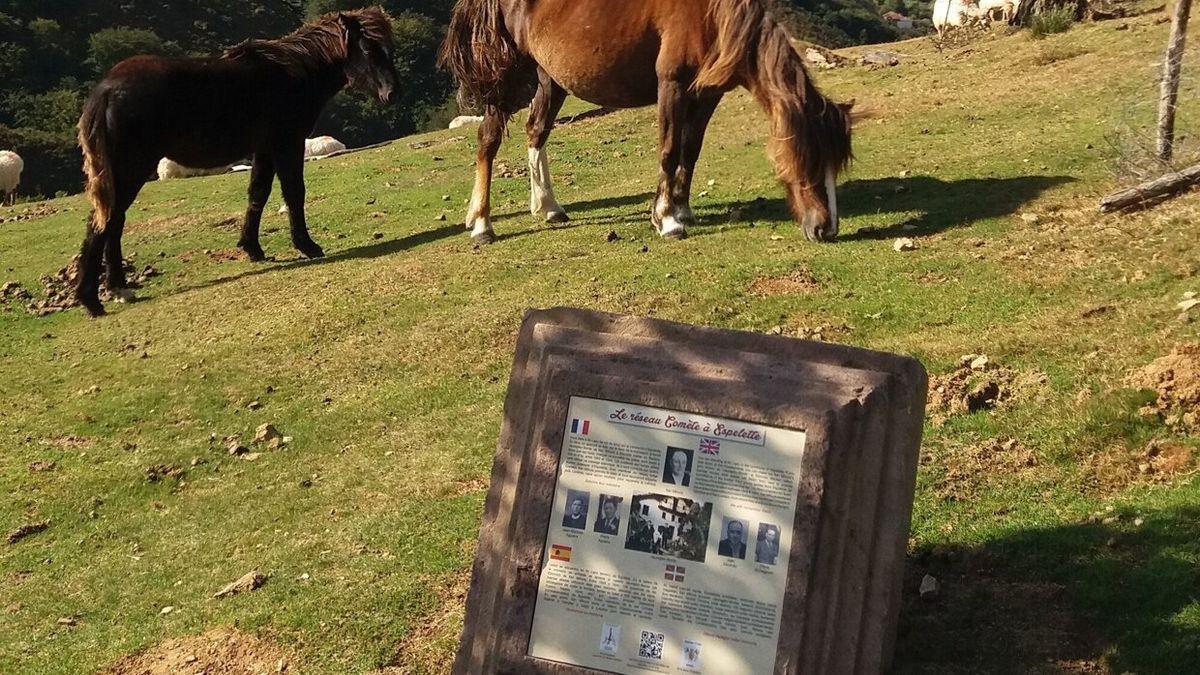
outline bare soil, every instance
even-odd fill
[[[1200,431],[1200,343],[1178,344],[1169,354],[1158,359],[1130,375],[1130,383],[1136,387],[1154,390],[1158,396],[1151,410],[1143,411],[1147,414],[1156,414],[1161,416],[1166,424],[1179,430],[1189,432]]]
[[[168,640],[141,652],[125,657],[101,675],[260,675],[302,672],[294,664],[292,658],[279,646],[231,628],[221,628],[198,635]]]

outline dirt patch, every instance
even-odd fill
[[[1102,494],[1110,494],[1122,491],[1135,484],[1166,483],[1195,472],[1196,460],[1195,451],[1187,446],[1175,442],[1153,441],[1141,450],[1130,450],[1123,446],[1115,446],[1104,451],[1091,454],[1080,465],[1084,483]]]
[[[50,522],[48,520],[37,522],[22,524],[9,533],[5,539],[8,544],[15,544],[25,538],[44,531],[49,528]]]
[[[279,646],[231,628],[222,628],[199,635],[168,640],[141,652],[124,658],[107,670],[101,675],[260,675],[301,672],[292,659]]]
[[[1200,431],[1200,343],[1179,344],[1169,354],[1134,372],[1129,379],[1131,386],[1154,390],[1158,397],[1149,410],[1144,410],[1143,414],[1160,416],[1166,424],[1180,431],[1191,432]]]
[[[1008,368],[990,363],[985,357],[970,355],[963,358],[959,366],[951,372],[931,378],[928,403],[931,414],[941,416],[967,414],[996,408],[1016,399],[1021,392],[1045,381],[1045,376],[1039,373],[1022,374]]]
[[[31,221],[37,220],[51,216],[58,213],[58,209],[52,207],[44,203],[40,203],[32,208],[10,216],[0,218],[0,223]]]
[[[75,296],[75,288],[78,277],[78,265],[80,258],[77,254],[67,266],[62,268],[56,274],[43,276],[41,280],[44,296],[39,299],[18,284],[11,282],[0,286],[0,306],[24,304],[26,311],[36,316],[45,316],[71,309],[78,306]],[[139,288],[151,279],[160,275],[158,270],[148,265],[139,270],[128,260],[123,261],[129,287],[134,289]],[[102,285],[100,296],[103,301],[113,301],[113,296]],[[102,267],[101,278],[105,274]]]
[[[759,297],[770,297],[806,294],[818,291],[821,287],[819,281],[806,269],[802,268],[793,271],[787,275],[775,277],[760,277],[753,282],[749,288],[750,293]]]
[[[979,443],[964,446],[953,449],[940,462],[944,467],[944,473],[935,488],[936,494],[945,501],[965,501],[977,496],[988,483],[1001,478],[1017,478],[1029,476],[1038,471],[1039,462],[1033,451],[1014,438],[992,438]]]
[[[410,673],[449,673],[465,613],[465,602],[471,576],[464,572],[449,579],[430,579],[430,587],[439,588],[437,605],[430,613],[414,622],[414,628],[398,646],[398,652],[391,665],[372,672],[370,675],[406,675]]]

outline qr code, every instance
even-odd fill
[[[662,656],[664,639],[664,634],[647,631],[642,631],[639,652],[639,657],[661,660]]]

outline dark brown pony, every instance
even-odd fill
[[[89,195],[93,208],[82,249],[76,293],[79,301],[94,316],[105,313],[98,296],[102,261],[106,263],[106,285],[117,299],[131,299],[123,272],[121,242],[126,212],[163,156],[188,167],[214,168],[253,156],[248,205],[239,245],[253,261],[266,258],[258,240],[261,216],[277,175],[290,213],[291,238],[296,248],[308,257],[322,257],[323,251],[309,236],[304,214],[303,145],[328,101],[346,86],[391,104],[397,89],[390,18],[379,8],[326,14],[279,40],[245,42],[212,59],[176,59],[148,56],[133,57],[115,66],[91,93],[78,126]]]
[[[466,222],[476,242],[494,242],[490,213],[491,168],[509,116],[533,101],[527,131],[530,150],[531,210],[552,223],[567,220],[566,213],[554,198],[544,146],[568,91],[601,106],[626,108],[658,104],[660,115],[661,171],[651,222],[664,238],[682,238],[695,219],[689,206],[692,177],[708,124],[722,97],[737,86],[749,88],[771,119],[771,155],[795,217],[810,240],[834,240],[838,233],[836,178],[851,160],[851,106],[832,103],[816,89],[789,37],[759,0],[458,0],[440,62],[458,78],[464,100],[484,106],[485,118],[480,130],[476,182]]]

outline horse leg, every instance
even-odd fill
[[[122,249],[123,230],[126,222],[126,215],[143,186],[152,169],[152,161],[134,163],[119,169],[114,177],[114,203],[112,212],[104,228],[105,285],[117,302],[132,302],[135,298],[134,292],[128,287],[124,269],[124,261]]]
[[[684,127],[687,123],[687,113],[688,103],[687,86],[674,79],[660,78],[659,91],[660,165],[659,183],[655,202],[651,215],[653,225],[662,238],[686,239],[686,225],[678,219],[678,210],[675,201],[676,192],[674,185],[680,167],[683,154]]]
[[[490,244],[496,240],[490,217],[490,198],[493,164],[500,147],[507,122],[507,115],[494,106],[489,106],[478,133],[479,142],[475,183],[466,219],[466,226],[471,232],[471,237],[477,244]]]
[[[569,221],[569,217],[554,196],[549,161],[545,146],[567,96],[566,91],[551,79],[545,71],[538,69],[539,85],[526,126],[529,150],[529,172],[531,187],[530,209],[533,215],[543,217],[546,223],[564,223]]]
[[[268,153],[260,152],[254,155],[248,192],[248,205],[242,230],[238,245],[252,261],[260,262],[266,259],[259,239],[259,230],[262,215],[270,196],[275,175],[273,159]]]
[[[304,208],[306,192],[304,180],[304,145],[302,140],[277,148],[273,155],[273,163],[278,176],[285,203],[288,209],[291,237],[294,247],[308,258],[319,258],[324,257],[323,249],[312,240],[307,227]]]
[[[673,191],[672,200],[676,207],[676,217],[684,226],[691,226],[695,224],[696,219],[690,205],[691,191],[695,168],[702,150],[707,128],[721,99],[721,94],[693,98],[688,107],[687,121],[683,130],[681,158],[672,187]]]

